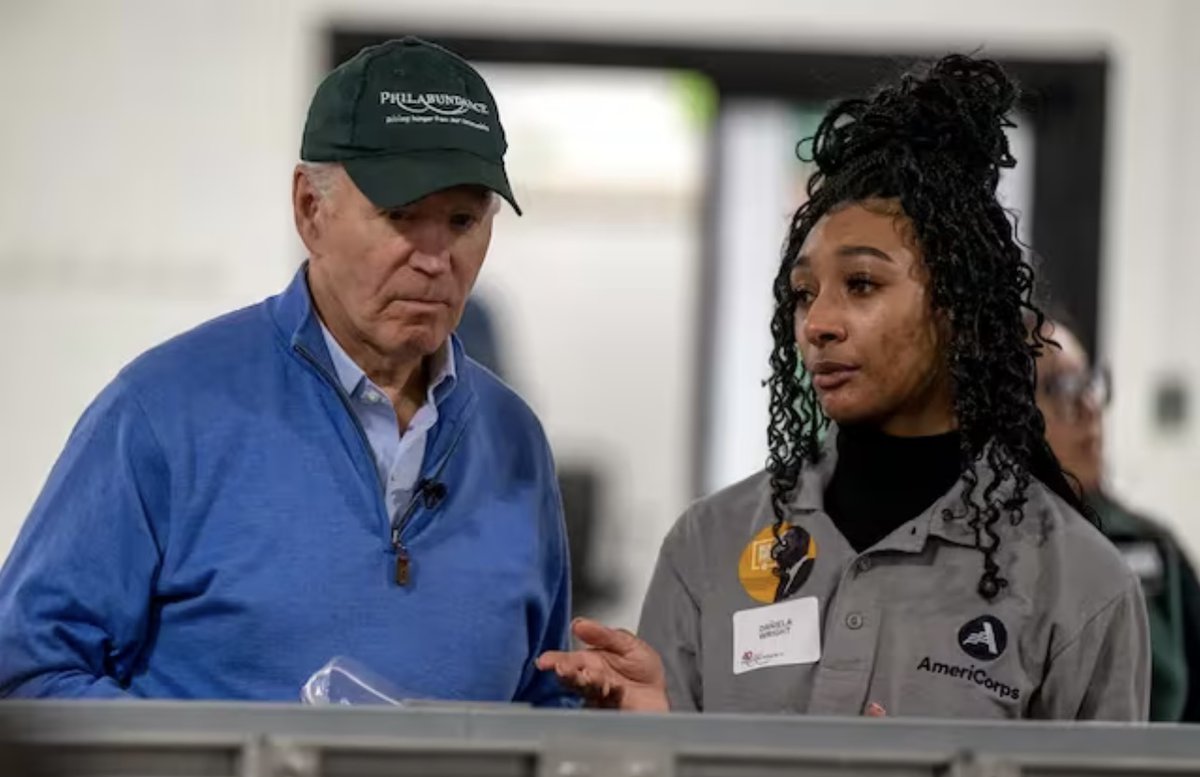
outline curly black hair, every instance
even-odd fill
[[[1006,517],[1014,526],[1021,521],[1031,479],[1036,477],[1084,515],[1092,515],[1068,484],[1044,437],[1045,425],[1035,399],[1036,358],[1048,341],[1041,331],[1046,318],[1034,301],[1034,272],[1024,259],[1007,213],[995,196],[1001,169],[1015,166],[1004,129],[1015,126],[1008,117],[1018,96],[1017,88],[995,61],[951,54],[866,98],[845,99],[830,107],[813,136],[800,144],[796,152],[817,167],[807,184],[808,200],[794,213],[774,287],[776,306],[772,321],[768,471],[775,519],[775,561],[787,551],[779,534],[803,466],[820,458],[820,432],[827,423],[812,386],[803,378],[798,359],[794,325],[797,298],[789,279],[799,251],[819,218],[842,205],[877,198],[895,200],[911,223],[928,274],[932,308],[945,314],[951,331],[946,347],[966,485],[961,506],[947,510],[947,517],[968,520],[984,562],[977,593],[991,601],[1007,584],[995,559],[1001,540],[997,525]],[[996,475],[975,499],[980,481],[971,464],[982,455]],[[811,144],[811,158],[800,152],[806,142]],[[1036,319],[1032,332],[1026,327],[1025,316]]]

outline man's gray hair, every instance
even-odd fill
[[[337,162],[315,162],[301,160],[299,165],[320,198],[327,199],[336,187],[342,165]]]
[[[321,199],[328,199],[336,187],[340,177],[339,172],[344,168],[339,162],[316,162],[301,160],[298,164]],[[487,190],[489,216],[498,213],[501,207],[501,198],[495,191]]]

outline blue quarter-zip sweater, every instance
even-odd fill
[[[148,352],[124,369],[86,411],[71,435],[0,574],[0,695],[296,700],[304,680],[336,654],[353,657],[408,694],[434,698],[532,702],[543,706],[569,703],[552,674],[538,673],[531,663],[543,650],[567,648],[569,572],[561,508],[549,447],[534,413],[507,387],[455,347],[459,381],[439,406],[439,421],[430,432],[421,477],[444,485],[440,501],[415,496],[400,538],[411,558],[409,584],[398,586],[391,528],[371,450],[335,374],[311,301],[303,267],[283,294],[209,322]]]

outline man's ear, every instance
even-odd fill
[[[296,165],[293,175],[293,212],[296,229],[310,256],[319,242],[321,233],[321,225],[318,217],[323,206],[322,197],[301,165]]]

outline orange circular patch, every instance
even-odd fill
[[[774,602],[779,579],[774,572],[775,563],[771,556],[771,551],[776,542],[771,526],[767,526],[755,536],[745,547],[740,556],[738,566],[738,577],[747,593],[756,601],[766,604]],[[804,554],[810,561],[816,558],[816,544],[814,539],[808,536],[808,545]],[[787,533],[791,526],[785,522],[780,529],[781,536]]]

